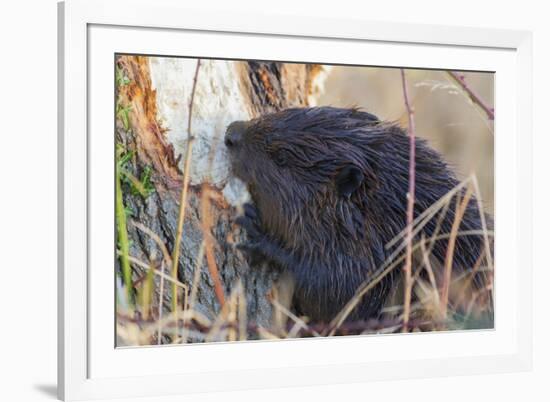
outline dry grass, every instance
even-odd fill
[[[130,222],[156,241],[162,260],[155,263],[142,261],[129,255],[130,264],[140,273],[134,284],[138,295],[146,292],[152,296],[145,298],[137,297],[135,307],[121,306],[117,314],[117,333],[120,346],[128,346],[175,343],[236,341],[346,335],[379,334],[407,331],[434,331],[492,327],[493,307],[493,269],[489,243],[487,250],[470,269],[458,274],[449,269],[456,239],[460,236],[481,235],[489,242],[493,235],[491,231],[458,231],[459,223],[465,207],[475,191],[474,178],[472,177],[459,185],[457,189],[467,188],[462,197],[456,189],[451,192],[454,196],[446,196],[423,214],[441,222],[441,216],[453,205],[457,210],[455,223],[450,233],[441,233],[437,228],[432,237],[421,236],[410,248],[416,257],[411,268],[411,284],[412,301],[409,307],[409,319],[404,322],[405,304],[386,306],[381,319],[348,323],[346,319],[365,294],[393,270],[402,265],[407,255],[405,248],[384,263],[370,281],[360,286],[353,297],[331,323],[311,323],[307,317],[298,317],[274,297],[270,300],[273,308],[285,317],[286,324],[284,328],[260,326],[248,319],[246,311],[246,292],[241,282],[235,283],[217,315],[209,318],[197,310],[196,298],[201,278],[200,274],[205,265],[210,275],[212,271],[208,264],[206,236],[197,254],[194,276],[189,284],[183,283],[164,273],[159,267],[170,266],[170,255],[158,236],[139,223]],[[184,305],[176,319],[162,303],[163,281],[167,281],[180,289],[184,296]],[[449,245],[445,263],[435,268],[431,252],[435,241],[447,239]],[[486,273],[487,281],[483,288],[478,288],[473,281],[475,275],[480,272]],[[413,232],[419,233],[429,220],[419,216],[413,224]],[[151,277],[147,272],[153,272],[160,281],[144,280]],[[215,238],[211,236],[210,241],[215,242]]]

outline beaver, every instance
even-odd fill
[[[315,321],[329,322],[353,296],[361,284],[371,279],[399,244],[387,248],[387,244],[404,230],[407,224],[407,196],[409,181],[409,136],[398,125],[381,121],[374,115],[356,108],[313,107],[286,109],[248,121],[235,121],[228,126],[225,138],[233,173],[247,185],[252,201],[244,206],[244,213],[235,220],[246,230],[248,240],[239,246],[249,256],[252,266],[264,262],[292,275],[295,283],[293,309]],[[459,182],[447,163],[424,139],[416,138],[416,186],[414,206],[415,218],[455,188]],[[460,224],[460,231],[473,231],[474,235],[456,237],[453,270],[471,270],[485,248],[482,233],[482,220],[476,200],[472,198],[468,203]],[[399,270],[393,270],[365,295],[348,319],[353,320],[377,318],[396,283]],[[430,219],[416,236],[430,238],[436,230],[443,234],[451,232],[455,208],[448,208],[440,219]],[[440,239],[433,244],[432,257],[444,265],[448,239]]]

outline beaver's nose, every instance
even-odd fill
[[[229,148],[235,148],[241,144],[246,127],[246,122],[242,121],[235,121],[229,125],[226,131],[225,140],[224,139],[225,145]]]

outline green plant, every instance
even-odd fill
[[[125,73],[124,69],[120,68],[121,67],[116,66],[116,81],[117,87],[128,85],[131,81],[127,76]]]
[[[131,105],[123,106],[120,101],[117,103],[117,107],[116,116],[122,121],[124,129],[128,131],[130,127],[129,118],[129,114],[131,110]]]
[[[118,144],[118,151],[120,154],[120,159],[118,159],[118,167],[121,178],[124,182],[129,184],[132,195],[140,195],[144,198],[146,198],[155,191],[151,178],[152,170],[150,166],[145,166],[141,174],[139,179],[128,169],[127,165],[134,154],[132,151],[125,152],[121,144]]]
[[[122,154],[123,150],[123,146],[117,146],[117,150],[116,154],[117,160],[115,178],[116,185],[115,194],[115,211],[117,224],[118,244],[120,252],[120,260],[123,283],[126,289],[128,304],[132,306],[132,292],[133,288],[132,283],[132,273],[129,258],[129,243],[127,227],[127,220],[126,209],[124,205],[122,189],[121,166],[129,159],[127,155]]]
[[[139,179],[134,176],[133,174],[126,170],[121,170],[122,173],[129,182],[131,186],[131,191],[133,195],[140,195],[144,198],[146,198],[155,190],[153,185],[151,181],[151,168],[147,165],[143,170],[141,175]]]

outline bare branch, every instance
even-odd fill
[[[494,121],[495,115],[494,108],[490,107],[473,89],[467,82],[464,75],[456,72],[451,71],[447,71],[450,77],[466,92],[468,96],[474,104],[476,104],[486,113],[489,120]]]

